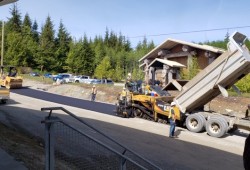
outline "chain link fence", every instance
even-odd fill
[[[78,128],[78,129],[70,125],[61,119],[57,117],[51,116],[52,110],[56,108],[45,108],[51,111],[50,115],[44,121],[46,129],[45,135],[46,161],[46,169],[58,169],[63,170],[70,169],[107,170],[127,169],[131,170],[150,169],[161,169],[155,165],[151,162],[145,159],[139,155],[123,146],[111,138],[103,134],[93,127],[92,127],[82,120],[80,119],[81,123],[83,124],[84,130]],[[73,114],[62,108],[62,110],[68,113]],[[86,130],[87,127],[91,130]]]

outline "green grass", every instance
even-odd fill
[[[241,95],[238,94],[234,91],[228,91],[229,96],[232,96],[237,97],[235,96],[240,97],[245,97],[250,98],[250,93],[241,93]]]
[[[38,76],[35,77],[31,76],[28,74],[22,74],[24,75],[20,75],[22,76],[24,80],[27,79],[31,80],[36,81],[42,82],[46,84],[52,84],[53,82],[54,81],[50,78],[45,78],[42,76],[36,77]]]

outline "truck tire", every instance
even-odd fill
[[[192,114],[187,117],[186,120],[186,126],[189,131],[197,133],[203,131],[204,129],[206,120],[205,119],[203,115],[199,114],[195,113],[197,114]]]
[[[205,129],[206,123],[206,119],[203,114],[199,113],[195,113],[201,118],[203,127],[201,131],[204,131]]]
[[[2,104],[6,104],[7,100],[3,100],[5,99],[1,100],[1,102]]]
[[[76,80],[75,83],[79,83],[79,80]]]
[[[223,122],[225,129],[225,135],[227,133],[229,129],[228,126],[229,126],[226,120],[222,117],[217,117]]]
[[[228,126],[226,120],[221,117],[213,117],[209,119],[206,124],[206,130],[207,132],[210,136],[219,138],[223,136],[227,132]]]

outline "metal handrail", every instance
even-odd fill
[[[99,144],[109,150],[125,159],[131,161],[129,162],[133,163],[139,167],[143,169],[148,169],[146,168],[134,161],[130,158],[124,155],[113,149],[107,145],[100,141],[88,135],[77,129],[72,126],[71,126],[60,119],[59,120],[58,122],[60,122],[64,125],[70,128],[84,136]],[[48,120],[44,121],[47,122],[47,121]]]
[[[144,161],[146,162],[157,169],[161,170],[161,168],[156,165],[148,160],[144,158],[138,154],[128,148],[127,148],[116,141],[112,138],[108,136],[103,133],[86,122],[78,117],[74,114],[66,109],[62,107],[45,107],[40,109],[42,110],[40,111],[50,111],[48,116],[49,118],[52,114],[52,111],[55,110],[61,110],[63,111],[74,118],[80,122],[84,124],[90,128],[94,130],[102,135],[116,144],[122,147],[125,150],[122,152],[122,156],[123,155],[128,151],[132,153],[140,158]]]

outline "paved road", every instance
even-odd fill
[[[43,138],[44,134],[44,126],[40,123],[47,114],[39,110],[43,107],[53,107],[62,106],[109,135],[121,143],[136,151],[164,169],[216,169],[239,170],[243,169],[242,155],[245,139],[249,132],[238,132],[224,137],[220,139],[210,137],[205,133],[194,134],[184,129],[178,128],[179,135],[179,139],[171,139],[167,137],[169,126],[153,122],[135,118],[131,119],[125,119],[114,116],[112,114],[114,107],[113,105],[87,101],[46,93],[48,92],[39,91],[31,89],[18,89],[11,92],[11,101],[6,105],[0,105],[0,120],[7,124],[24,130],[36,136]],[[73,123],[68,116],[60,112],[54,113],[61,118],[63,118],[69,122]]]
[[[101,103],[97,102],[93,102],[88,100],[79,99],[70,97],[64,96],[59,95],[50,93],[44,91],[36,90],[28,88],[24,88],[20,89],[12,89],[11,92],[13,93],[39,99],[64,105],[68,105],[70,106],[79,108],[107,114],[111,114],[114,115],[115,106],[111,104]]]

